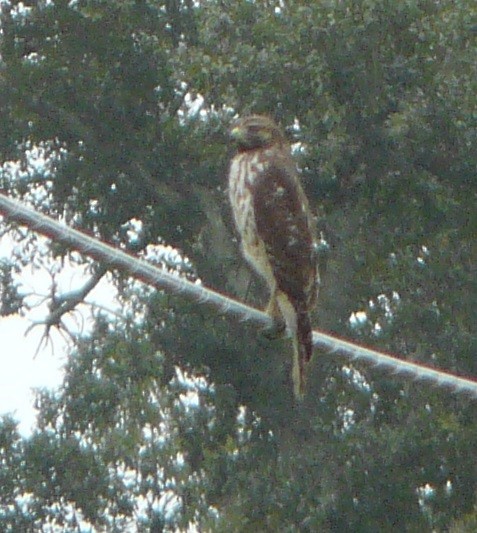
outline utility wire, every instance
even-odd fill
[[[270,327],[273,323],[267,314],[233,299],[172,274],[81,232],[56,221],[23,205],[19,202],[0,194],[0,213],[10,220],[25,225],[30,229],[50,238],[99,261],[108,268],[115,268],[131,276],[166,292],[180,295],[187,299],[210,307],[223,314],[232,316],[242,321],[249,321],[261,327]],[[365,361],[394,374],[408,376],[417,381],[426,381],[435,386],[446,388],[455,393],[466,394],[477,400],[477,381],[464,378],[423,365],[410,362],[343,340],[320,331],[313,331],[313,344],[322,350],[347,357],[348,359]]]

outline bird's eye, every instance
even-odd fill
[[[269,130],[261,128],[257,130],[257,136],[264,142],[268,142],[271,140],[272,136],[271,132]]]

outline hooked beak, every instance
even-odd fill
[[[239,126],[234,126],[230,131],[230,137],[235,141],[241,142],[244,138],[244,129]]]

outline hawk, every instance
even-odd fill
[[[305,369],[312,355],[312,335],[310,312],[317,296],[318,276],[312,218],[308,202],[302,187],[285,137],[280,128],[267,116],[251,115],[238,120],[231,129],[231,136],[237,147],[237,152],[231,161],[229,171],[229,197],[236,227],[241,239],[241,246],[244,257],[266,282],[270,291],[270,299],[267,310],[277,327],[287,328],[293,342],[293,360],[292,375],[295,397],[299,400],[303,398],[306,378]]]

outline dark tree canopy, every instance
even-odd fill
[[[475,314],[476,196],[475,4],[472,0],[340,1],[47,0],[35,2],[2,2],[0,20],[0,184],[3,193],[32,203],[36,209],[138,254],[151,244],[170,246],[181,252],[159,257],[164,267],[255,304],[263,304],[265,292],[240,258],[225,192],[228,152],[225,134],[233,117],[251,112],[270,115],[287,129],[318,226],[330,249],[321,261],[323,284],[313,323],[342,336],[468,377],[477,375]],[[473,531],[477,530],[477,422],[475,401],[316,352],[305,405],[295,407],[289,382],[290,348],[286,340],[267,341],[250,328],[166,294],[153,291],[116,272],[114,278],[123,312],[114,317],[98,311],[95,326],[72,346],[61,389],[37,392],[38,426],[32,436],[22,437],[8,415],[0,423],[0,530],[49,532],[54,525],[70,532],[86,526],[118,532],[133,524],[137,531],[185,531],[193,525],[200,531]],[[1,226],[24,244],[24,253],[1,265],[1,315],[19,312],[24,306],[14,278],[32,259],[39,267],[51,257],[87,263],[53,242],[46,257],[35,236],[5,225]],[[83,295],[105,274],[104,266],[91,263]],[[129,238],[132,221],[142,222],[136,239]],[[43,163],[32,165],[35,153]]]

